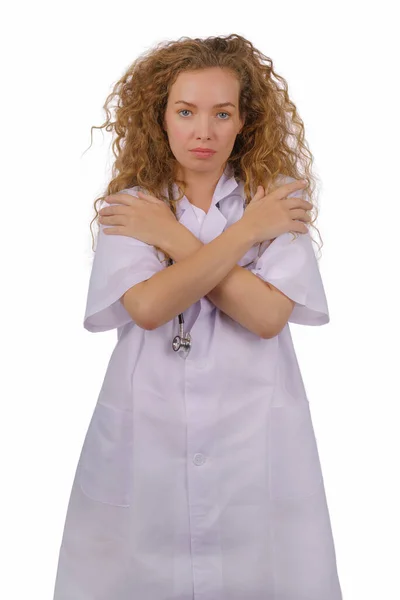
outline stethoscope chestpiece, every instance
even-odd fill
[[[190,333],[184,333],[184,318],[183,313],[180,313],[178,318],[179,322],[179,335],[174,336],[172,343],[172,347],[174,351],[179,353],[183,358],[186,358],[191,348],[191,344],[192,340]],[[169,265],[173,265],[173,260],[171,257],[169,260]]]
[[[191,337],[190,333],[186,333],[184,336],[182,331],[181,335],[177,335],[173,338],[172,345],[173,350],[176,352],[180,351],[182,355],[187,356],[190,351],[191,347]]]

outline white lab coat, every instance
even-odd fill
[[[152,246],[127,236],[105,235],[101,226],[90,279],[84,325],[92,333],[118,328],[118,335],[84,442],[74,478],[60,550],[54,600],[342,600],[334,546],[319,457],[307,396],[297,361],[288,324],[273,339],[263,339],[241,326],[203,297],[185,312],[185,330],[192,334],[192,349],[186,358],[172,351],[172,339],[179,331],[177,318],[149,332],[136,325],[119,300],[127,289],[164,268]],[[320,272],[309,233],[295,238],[288,232],[261,247],[253,246],[238,262],[297,302],[289,321],[306,325],[323,325],[330,320]],[[208,214],[192,206],[186,197],[178,205],[178,219],[206,244],[243,215],[243,182],[237,183],[228,166],[219,181]],[[124,191],[134,194],[138,187]]]

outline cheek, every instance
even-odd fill
[[[179,144],[183,142],[184,142],[187,137],[187,127],[184,126],[180,124],[174,123],[169,127],[169,135],[170,143],[173,144],[175,143]]]
[[[236,130],[234,126],[232,124],[232,127],[226,127],[222,133],[221,134],[221,141],[227,145],[225,146],[232,146],[234,143],[237,136]]]

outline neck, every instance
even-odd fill
[[[186,180],[185,194],[188,198],[192,197],[201,198],[212,198],[213,195],[218,182],[224,171],[224,165],[216,171],[204,173],[185,169],[179,171],[179,178]]]

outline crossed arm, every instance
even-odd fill
[[[225,278],[207,294],[207,298],[218,308],[244,327],[263,338],[270,338],[275,336],[283,329],[291,314],[295,303],[275,287],[259,278],[251,272],[242,267],[235,265]],[[185,227],[179,223],[176,233],[163,250],[166,250],[176,263],[193,254],[201,248],[204,244]]]

